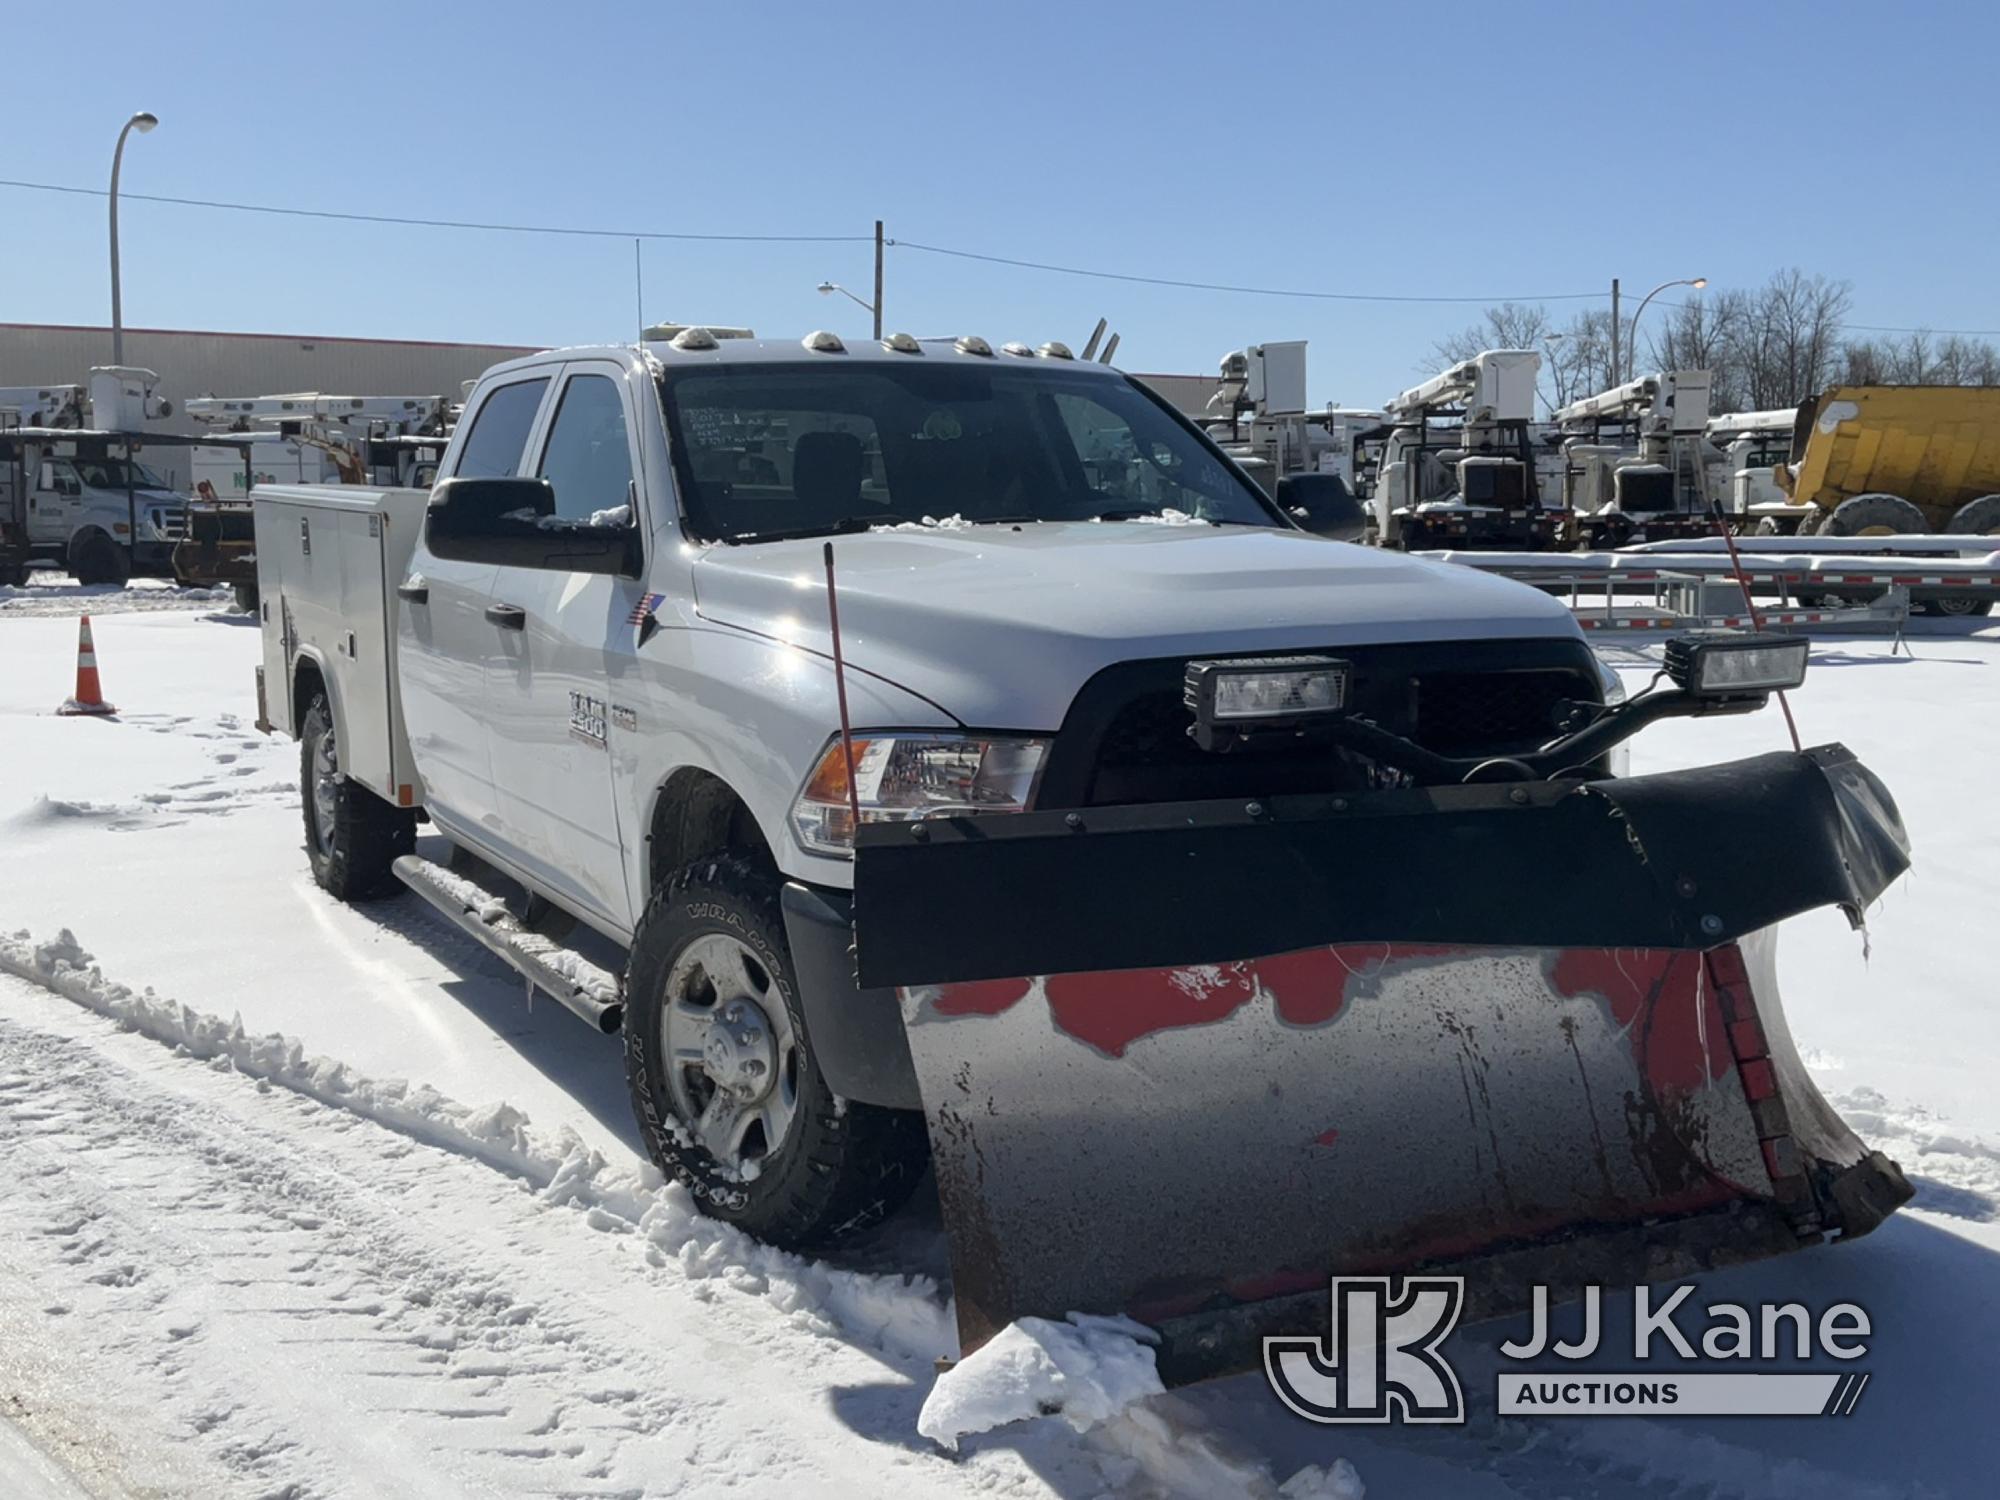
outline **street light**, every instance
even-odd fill
[[[1660,292],[1676,286],[1687,286],[1698,290],[1706,287],[1708,280],[1704,277],[1669,280],[1654,288],[1641,302],[1632,320],[1630,346],[1628,353],[1627,380],[1634,378],[1636,371],[1636,344],[1639,321],[1648,303]]]
[[[122,154],[127,137],[135,128],[142,134],[151,131],[159,122],[155,115],[147,111],[133,113],[120,132],[114,152],[109,195],[109,231],[113,349],[113,365],[123,365],[123,339],[118,226],[118,192]]]
[[[838,293],[847,297],[872,315],[877,313],[874,304],[862,298],[845,287],[830,281],[822,281],[816,289],[823,295]]]

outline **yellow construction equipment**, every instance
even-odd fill
[[[1777,483],[1797,502],[1819,508],[1799,529],[1819,534],[1854,536],[1939,532],[2000,536],[2000,387],[1839,386],[1802,405],[1795,425],[1790,464],[1776,467]]]

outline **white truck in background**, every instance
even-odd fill
[[[240,610],[255,609],[257,598],[250,492],[258,484],[347,484],[429,488],[459,406],[443,396],[354,397],[313,392],[243,398],[207,396],[187,401],[185,414],[216,432],[216,440],[197,444],[192,454],[193,490],[184,537],[173,553],[174,574],[185,585],[231,587]]]
[[[1416,550],[1435,548],[1505,548],[1539,551],[1555,547],[1562,517],[1543,503],[1534,440],[1536,385],[1542,356],[1535,350],[1485,350],[1384,402],[1389,427],[1381,445],[1371,500],[1376,535],[1382,544]]]
[[[1705,370],[1676,370],[1650,374],[1575,401],[1554,412],[1553,419],[1566,435],[1562,447],[1565,463],[1563,502],[1580,543],[1587,551],[1621,547],[1631,543],[1710,535],[1714,525],[1710,512],[1713,450],[1706,439],[1711,374]]]
[[[1306,529],[1341,540],[1362,541],[1369,519],[1358,498],[1362,488],[1357,463],[1363,437],[1380,432],[1385,419],[1382,412],[1338,408],[1308,409],[1306,398],[1306,341],[1284,341],[1249,346],[1221,358],[1219,387],[1209,401],[1202,427],[1236,463]]]
[[[1820,1099],[1784,1036],[1764,930],[1793,910],[1870,902],[1908,861],[1889,795],[1839,747],[1630,780],[1616,775],[1622,741],[1659,718],[1746,712],[1803,676],[1807,643],[1757,636],[1670,645],[1664,687],[1624,702],[1565,604],[1523,584],[1303,532],[1200,431],[1136,381],[1052,345],[726,338],[685,325],[642,346],[557,349],[494,367],[473,391],[431,489],[270,485],[252,495],[262,631],[258,723],[299,739],[306,856],[321,887],[346,900],[408,888],[622,1048],[646,1149],[710,1213],[784,1246],[820,1245],[892,1213],[931,1163],[952,1247],[954,1303],[968,1348],[1020,1316],[1129,1312],[1155,1326],[1169,1384],[1255,1362],[1261,1334],[1323,1326],[1326,1277],[1360,1265],[1462,1267],[1481,1315],[1530,1282],[1657,1278],[1869,1229],[1911,1191]]]
[[[146,432],[147,421],[172,415],[172,405],[155,394],[160,377],[151,371],[127,367],[95,367],[86,384],[0,388],[0,520],[15,528],[25,554],[21,565],[38,563],[69,571],[83,584],[121,583],[135,574],[172,577],[172,551],[186,529],[186,497],[146,466],[138,455],[147,443],[180,446],[179,438]]]
[[[1815,511],[1813,506],[1794,503],[1777,482],[1776,470],[1790,461],[1797,407],[1726,413],[1710,418],[1704,432],[1717,455],[1712,461],[1714,478],[1711,493],[1719,498],[1738,531],[1770,536],[1790,534]]]

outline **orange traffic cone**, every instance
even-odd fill
[[[57,709],[59,715],[111,715],[117,710],[103,699],[95,655],[89,615],[83,615],[80,622],[75,694]]]

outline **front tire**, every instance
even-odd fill
[[[1821,535],[1845,537],[1924,534],[1931,529],[1923,513],[1915,504],[1900,496],[1879,492],[1872,492],[1849,497],[1823,518],[1819,531]]]
[[[122,587],[130,578],[130,556],[108,535],[100,531],[91,531],[76,541],[70,552],[70,570],[80,584],[88,586],[106,584]]]
[[[391,868],[395,859],[415,848],[415,812],[392,806],[341,774],[335,719],[324,692],[313,694],[301,725],[301,795],[307,852],[316,883],[338,900],[349,902],[392,894],[400,888]]]
[[[784,1248],[807,1248],[872,1225],[902,1205],[923,1172],[927,1144],[921,1115],[841,1100],[828,1087],[813,1055],[782,920],[778,876],[740,853],[707,858],[678,872],[655,892],[634,938],[626,972],[625,1036],[628,1081],[637,1120],[650,1153],[662,1170],[688,1187],[703,1211]]]

